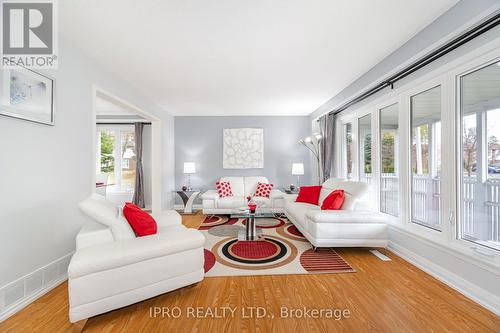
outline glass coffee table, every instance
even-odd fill
[[[264,209],[257,209],[253,214],[247,209],[242,208],[240,209],[236,209],[232,211],[230,217],[233,218],[242,218],[246,220],[245,226],[245,230],[241,230],[238,234],[238,241],[260,241],[265,240],[261,229],[256,227],[256,219],[261,218],[273,218],[276,214],[270,210]]]

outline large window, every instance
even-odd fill
[[[412,222],[426,226],[437,230],[441,230],[440,212],[441,200],[440,198],[441,194],[441,87],[438,86],[420,93],[411,97],[410,103],[411,121],[411,214]]]
[[[121,126],[104,126],[99,125],[97,132],[98,136],[97,141],[97,174],[108,174],[107,181],[108,187],[107,192],[133,192],[136,178],[135,171],[136,164],[135,143],[135,132],[133,127],[125,125]]]
[[[366,182],[370,183],[372,178],[372,144],[371,121],[371,113],[358,119],[358,150],[359,154],[358,158],[359,164],[359,177],[360,181]]]
[[[352,123],[348,123],[344,125],[345,143],[345,150],[344,148],[345,156],[344,154],[345,162],[346,178],[351,180],[352,176],[353,161],[352,158],[352,143],[353,145],[352,136]]]
[[[461,134],[462,138],[461,189],[461,238],[500,250],[500,62],[487,66],[461,77],[460,81],[461,93]]]
[[[380,109],[380,141],[381,155],[380,161],[381,185],[380,192],[380,210],[385,213],[397,216],[399,215],[399,158],[399,132],[398,103]]]

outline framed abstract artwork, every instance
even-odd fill
[[[47,76],[22,67],[4,68],[0,71],[0,115],[3,115],[49,125],[54,125],[54,80]]]
[[[264,148],[263,129],[259,128],[238,128],[234,129],[223,129],[223,169],[239,169],[264,168]]]

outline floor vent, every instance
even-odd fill
[[[0,322],[12,315],[62,282],[66,280],[67,276],[67,270],[72,254],[69,254],[44,266],[35,271],[24,276],[17,280],[12,282],[7,285],[0,287]]]
[[[384,261],[391,261],[391,259],[382,253],[377,250],[370,250],[370,252],[381,260]]]
[[[3,302],[5,307],[8,307],[22,299],[24,296],[24,285],[23,281],[18,281],[14,283],[9,285],[5,290],[4,295],[4,302]]]

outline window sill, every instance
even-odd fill
[[[398,232],[401,232],[411,237],[415,237],[433,247],[439,250],[446,252],[451,255],[455,256],[471,264],[478,266],[495,274],[500,275],[500,252],[495,251],[480,245],[468,241],[455,239],[451,240],[445,238],[443,234],[434,230],[421,230],[410,225],[401,223],[401,222],[388,221],[388,224]]]

